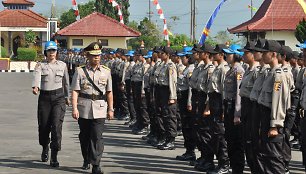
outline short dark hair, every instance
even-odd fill
[[[188,64],[194,64],[196,61],[192,55],[187,55],[188,60]]]
[[[235,54],[233,55],[234,61],[235,62],[241,62],[242,58],[242,56],[237,54]]]

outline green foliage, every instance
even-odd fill
[[[25,39],[26,45],[34,44],[35,42],[36,36],[35,32],[34,32],[31,30],[27,31],[25,33]]]
[[[155,46],[157,46],[161,45],[162,40],[161,31],[162,30],[158,29],[154,23],[150,22],[148,18],[144,18],[140,23],[138,26],[137,22],[133,21],[127,25],[134,29],[138,30],[141,34],[141,36],[137,38],[131,39],[128,41],[128,45],[132,47],[134,49],[139,48],[141,44],[141,41],[144,41],[145,47],[147,49],[151,49]],[[137,29],[136,27],[137,25]]]
[[[7,56],[7,52],[5,48],[1,46],[1,58],[6,58]]]
[[[118,10],[114,7],[112,5],[108,0],[96,0],[95,3],[96,11],[106,15],[110,17],[118,20],[118,21],[120,20],[118,14]],[[116,0],[116,2],[120,5],[124,21],[125,24],[128,24],[129,22],[129,16],[130,14],[128,9],[130,6],[129,1],[127,0]]]
[[[37,55],[37,53],[35,49],[31,48],[20,48],[22,47],[18,48],[17,53],[18,51],[18,55],[17,60],[20,61],[34,61],[36,59]]]
[[[67,26],[76,21],[76,17],[73,9],[69,9],[69,10],[62,13],[60,17],[60,27],[61,29]],[[79,12],[80,14],[80,18],[82,18],[94,12],[95,10],[95,2],[93,1],[89,1],[89,2],[82,5],[78,5]]]
[[[296,39],[301,43],[304,43],[306,40],[306,23],[305,19],[304,19],[300,21],[296,28],[295,35]]]
[[[217,35],[213,37],[211,37],[212,41],[208,41],[213,43],[215,43],[213,42],[220,44],[226,44],[224,43],[229,42],[231,44],[237,44],[241,41],[239,40],[238,40],[233,36],[235,35],[230,35],[230,33],[229,32],[225,30],[226,31],[221,31],[217,32]]]

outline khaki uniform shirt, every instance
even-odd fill
[[[156,70],[158,74],[159,73],[161,68],[161,66],[163,62],[159,59],[158,58],[151,72],[150,77],[150,85],[156,85],[157,83],[157,76],[159,75],[155,76],[155,74]]]
[[[292,67],[292,70],[291,70],[293,77],[295,83],[297,79],[297,77],[298,76],[300,69],[301,71],[301,67],[299,66],[295,66],[297,67]]]
[[[129,62],[129,66],[128,66],[126,71],[125,72],[125,76],[124,74],[125,80],[130,80],[131,78],[132,71],[135,64],[135,63],[136,62],[133,61]]]
[[[271,119],[270,123],[270,127],[283,127],[286,114],[286,110],[289,109],[287,102],[288,102],[288,98],[290,95],[290,90],[288,86],[288,81],[287,81],[285,73],[283,71],[280,66],[277,66],[272,69],[269,72],[262,85],[262,89],[259,96],[258,101],[258,103],[269,108],[271,108],[271,113],[270,117]]]
[[[213,73],[210,80],[208,84],[208,93],[216,92],[222,94],[223,97],[224,87],[224,82],[225,76],[228,70],[229,70],[229,66],[228,66],[227,62],[223,61],[220,65],[217,66],[213,72]]]
[[[301,68],[298,74],[296,79],[295,86],[297,90],[301,91],[303,87],[303,82],[305,75],[304,77],[305,71],[306,68],[304,67],[302,68]]]
[[[183,75],[184,69],[185,71],[186,66],[185,66],[181,63],[177,64],[176,63],[177,73],[178,78]]]
[[[261,68],[260,64],[257,61],[253,66],[248,68],[245,72],[241,82],[240,92],[240,96],[250,98],[250,95],[255,82],[257,78],[259,72]]]
[[[263,85],[263,83],[267,75],[270,70],[269,65],[265,65],[263,66],[262,66],[258,72],[258,74],[253,86],[252,90],[250,94],[250,99],[253,101],[258,101],[258,98],[262,89]]]
[[[104,100],[96,100],[94,101],[90,99],[79,97],[78,98],[78,102],[77,109],[78,107],[80,117],[85,119],[89,119],[106,118],[107,114],[107,102]],[[112,91],[112,81],[110,69],[105,66],[101,65],[95,70],[93,70],[90,66],[86,66],[89,76],[100,90],[103,92],[103,95],[106,95],[106,92]],[[93,94],[97,95],[101,94],[96,90],[94,88],[87,78],[82,68],[80,67],[76,69],[72,82],[71,89],[80,93],[92,95]]]
[[[177,98],[177,73],[175,64],[170,60],[167,61],[169,62],[164,62],[164,63],[161,67],[160,73],[159,74],[157,78],[158,83],[156,84],[164,86],[169,86],[169,91],[170,93],[169,100],[176,100]]]
[[[224,99],[227,100],[235,100],[235,109],[234,116],[237,117],[241,117],[241,98],[239,94],[240,92],[240,85],[245,72],[245,71],[241,64],[236,62],[234,66],[230,68],[230,70],[226,72],[224,83]]]
[[[195,67],[193,71],[192,76],[190,78],[190,86],[192,89],[196,89],[198,90],[197,86],[199,78],[199,75],[201,71],[204,66],[204,62],[202,61],[201,61],[196,65],[195,66]]]
[[[306,74],[305,67],[300,71],[300,75],[302,71],[303,72],[302,76],[303,82],[302,80],[301,95],[300,103],[303,109],[306,110]]]
[[[144,88],[150,88],[150,74],[152,73],[154,66],[151,65],[148,69],[144,75]]]
[[[34,78],[32,82],[32,87],[37,87],[41,90],[52,91],[50,90],[55,90],[61,88],[63,88],[65,97],[68,98],[69,96],[69,77],[66,63],[62,62],[63,61],[56,60],[55,63],[42,62],[37,64],[34,71]]]
[[[208,91],[208,83],[215,68],[215,66],[211,63],[207,64],[203,67],[203,68],[198,75],[197,89],[202,91],[206,93],[207,95]]]
[[[191,98],[192,94],[191,89],[193,89],[189,86],[189,82],[190,78],[192,75],[194,68],[194,64],[190,64],[189,66],[184,69],[186,70],[184,70],[182,75],[178,76],[177,87],[179,92],[180,91],[188,90],[188,98],[187,105],[190,106],[191,106]]]

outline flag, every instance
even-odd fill
[[[204,29],[203,30],[200,41],[199,42],[200,45],[203,45],[206,39],[206,38],[209,34],[210,29],[220,9],[224,2],[228,1],[226,0],[221,0],[220,4],[217,7],[211,16]]]
[[[76,16],[76,20],[79,20],[80,18],[78,7],[76,1],[77,0],[72,0],[72,4],[75,16]]]
[[[299,4],[300,4],[303,9],[305,14],[306,14],[306,2],[303,0],[297,0]]]

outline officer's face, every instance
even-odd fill
[[[46,51],[47,55],[47,58],[50,60],[56,59],[57,51],[58,50],[52,49]]]
[[[87,56],[90,64],[92,65],[96,65],[100,64],[101,56],[99,55],[94,55],[88,54]]]
[[[226,61],[228,64],[232,64],[234,61],[234,54],[226,54]]]
[[[166,53],[162,53],[161,55],[161,59],[164,61],[168,59],[169,57]]]
[[[256,51],[252,54],[254,54],[254,57],[255,61],[261,61],[263,54],[262,52],[258,52]]]
[[[272,61],[272,54],[274,53],[270,52],[264,52],[263,55],[263,60],[265,64],[270,64]]]
[[[188,64],[188,58],[185,56],[184,56],[181,58],[182,60],[183,65],[187,66]]]
[[[249,64],[252,60],[254,57],[255,56],[251,53],[253,52],[247,51],[245,52],[244,53],[243,58],[243,62],[246,63],[248,63]]]
[[[300,66],[304,66],[304,60],[302,59],[298,59],[297,62],[298,65]]]
[[[199,60],[199,53],[198,52],[194,52],[193,55],[193,56],[195,60]]]

